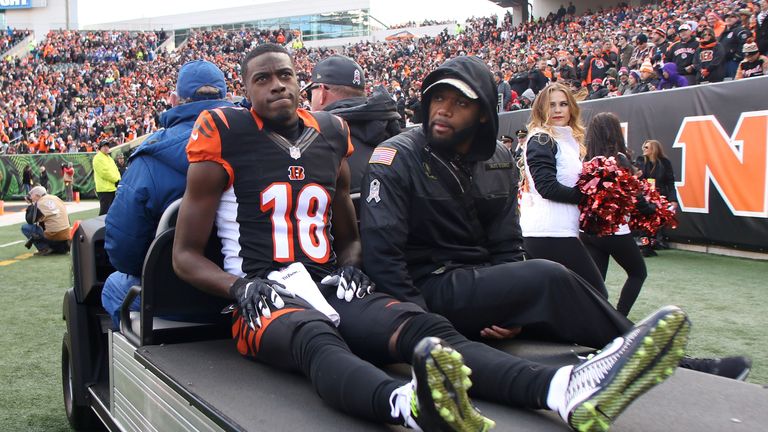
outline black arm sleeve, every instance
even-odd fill
[[[411,192],[410,177],[407,165],[402,159],[405,155],[397,155],[391,165],[379,164],[369,164],[361,184],[360,221],[364,269],[376,285],[376,290],[391,295],[399,300],[413,302],[427,310],[426,303],[419,290],[415,287],[408,271],[405,250],[407,245],[409,226],[408,222]]]
[[[523,246],[522,231],[519,223],[519,219],[517,197],[517,186],[519,182],[519,170],[515,168],[510,172],[509,183],[509,192],[503,209],[491,224],[487,227],[487,236],[488,240],[486,246],[491,255],[491,264],[494,265],[504,263],[521,261],[525,259],[525,252]],[[509,163],[514,164],[513,160],[509,158]]]
[[[543,198],[554,201],[573,204],[577,204],[581,201],[582,193],[575,187],[569,187],[562,184],[557,181],[556,161],[555,156],[557,149],[554,139],[547,135],[539,133],[533,136],[527,143],[526,158],[526,163],[528,166],[536,189]]]

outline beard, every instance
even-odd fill
[[[434,149],[444,153],[455,153],[459,144],[461,144],[474,137],[479,127],[479,122],[472,122],[471,125],[461,129],[455,130],[450,136],[444,137],[435,137],[432,131],[431,122],[428,126],[427,131],[427,140]]]

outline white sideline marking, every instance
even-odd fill
[[[0,244],[0,248],[5,247],[6,247],[21,243],[24,243],[24,240],[19,240],[17,241],[16,241],[8,243],[1,245]]]

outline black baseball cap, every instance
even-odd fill
[[[315,84],[326,84],[346,86],[361,89],[365,89],[364,73],[360,65],[350,58],[342,55],[333,55],[317,63],[313,69],[310,81],[301,91],[306,91]]]

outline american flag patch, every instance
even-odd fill
[[[369,160],[369,164],[374,164],[374,163],[387,165],[391,165],[398,150],[392,148],[384,147],[377,147],[372,154]]]

